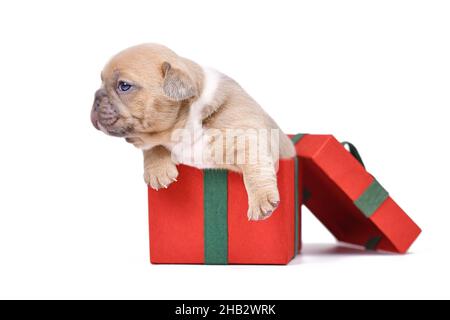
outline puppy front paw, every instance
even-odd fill
[[[279,193],[276,187],[273,190],[261,191],[253,195],[249,195],[248,219],[254,221],[264,220],[270,217],[279,205],[280,201]]]
[[[169,161],[165,161],[160,163],[151,165],[145,168],[144,173],[144,179],[147,184],[152,188],[156,190],[163,188],[167,188],[172,182],[177,181],[178,173],[176,166],[173,162]]]

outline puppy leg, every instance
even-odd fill
[[[263,220],[269,217],[277,207],[280,201],[279,192],[278,193],[276,174],[274,165],[270,163],[265,164],[243,165],[241,167],[243,175],[244,181],[248,196],[248,202],[249,206],[248,211],[248,219],[256,221],[259,220]]]
[[[176,181],[178,175],[178,171],[175,164],[172,160],[170,151],[162,146],[157,146],[148,150],[144,150],[144,178],[145,182],[153,188],[157,190],[161,188],[167,188],[172,182]]]

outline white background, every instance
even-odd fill
[[[450,6],[448,1],[166,1],[41,1],[3,1],[0,10],[0,136],[1,142],[0,175],[0,298],[249,298],[450,298],[449,253],[450,215],[448,201],[449,184],[450,30]],[[91,126],[89,116],[94,92],[100,84],[100,72],[107,59],[121,49],[141,42],[159,42],[200,63],[217,68],[238,80],[277,121],[286,132],[334,133],[338,139],[351,140],[358,146],[369,169],[424,231],[406,256],[371,254],[338,247],[328,233],[308,211],[304,213],[304,254],[286,267],[256,266],[153,266],[149,264],[146,189],[142,177],[142,154],[122,140],[105,136]]]

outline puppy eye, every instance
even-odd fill
[[[118,86],[118,90],[122,92],[126,92],[130,90],[132,87],[132,85],[124,81],[119,81]]]

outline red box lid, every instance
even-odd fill
[[[369,249],[375,249],[393,252],[404,253],[420,234],[421,230],[395,202],[377,180],[365,170],[364,166],[331,135],[307,135],[296,135],[296,149],[300,159],[300,169],[303,173],[303,201],[306,206],[327,228],[339,241],[364,246]]]

